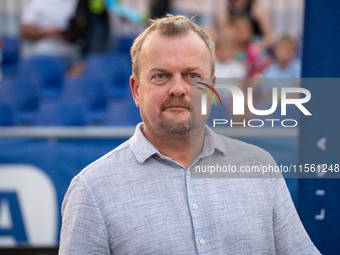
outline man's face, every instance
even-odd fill
[[[131,86],[135,102],[140,109],[141,115],[144,122],[144,132],[150,134],[155,134],[170,135],[187,133],[191,128],[203,126],[206,120],[200,113],[200,99],[201,91],[190,85],[190,81],[194,79],[211,77],[211,64],[209,51],[204,41],[194,31],[189,31],[186,35],[169,37],[162,35],[157,31],[153,31],[145,40],[142,46],[139,61],[139,78],[131,76]],[[192,91],[192,98],[189,96]]]

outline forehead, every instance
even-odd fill
[[[140,56],[140,68],[141,72],[153,67],[172,68],[177,69],[185,66],[190,68],[190,65],[201,66],[203,70],[207,67],[210,71],[210,54],[207,46],[203,39],[195,32],[190,30],[185,34],[181,35],[169,36],[161,35],[158,31],[154,31],[147,36],[142,46]]]

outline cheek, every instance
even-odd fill
[[[147,96],[148,96],[144,89],[140,87],[139,90],[139,106],[141,110],[145,110],[147,106],[146,104],[148,101]]]
[[[160,91],[156,90],[158,89],[144,88],[146,89],[141,89],[140,94],[140,98],[139,100],[141,108],[142,106],[145,110],[146,107],[148,110],[149,111],[153,111],[159,109],[159,105],[164,101],[163,97],[161,95]]]
[[[196,88],[192,88],[191,90],[190,101],[191,105],[193,105],[195,109],[196,109],[201,106],[202,95],[205,94],[202,90]],[[209,98],[211,97],[207,96],[209,97]],[[207,99],[209,100],[208,98]]]

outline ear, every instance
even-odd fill
[[[211,86],[215,88],[216,82],[216,75],[214,74],[211,79]],[[213,105],[213,101],[211,99],[211,105]]]
[[[215,73],[212,77],[212,85],[211,86],[215,88],[216,82],[216,76]]]
[[[133,97],[134,100],[137,107],[139,107],[139,82],[137,78],[133,75],[130,78],[130,85]]]

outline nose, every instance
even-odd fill
[[[169,96],[183,97],[186,95],[187,91],[189,85],[187,83],[183,78],[181,74],[174,74],[171,80],[171,87],[169,90]]]

